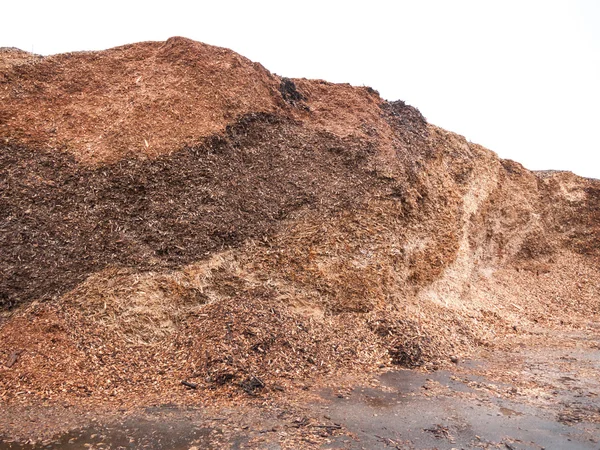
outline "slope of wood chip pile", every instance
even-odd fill
[[[374,90],[318,81],[283,79],[233,52],[174,37],[163,43],[141,43],[105,51],[38,57],[12,49],[0,50],[0,286],[0,403],[16,405],[93,404],[115,407],[277,396],[341,374],[366,374],[391,365],[437,369],[480,346],[510,348],[535,326],[584,328],[597,317],[600,295],[600,182],[561,172],[534,173],[452,133],[428,124],[418,110],[401,102],[385,102]]]

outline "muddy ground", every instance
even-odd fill
[[[600,449],[600,331],[591,324],[587,331],[555,332],[537,331],[537,340],[548,345],[517,346],[511,351],[481,351],[475,358],[457,362],[453,369],[428,372],[409,370],[384,370],[369,381],[358,383],[348,379],[329,380],[293,393],[282,393],[281,398],[255,397],[225,407],[160,405],[136,411],[90,411],[85,408],[36,407],[1,412],[0,420],[3,437],[0,449],[71,449],[84,448],[211,449],[232,448],[415,449],[490,448],[523,449]]]

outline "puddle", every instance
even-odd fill
[[[364,402],[369,406],[373,408],[387,408],[397,405],[397,400],[392,397],[377,397],[373,396],[373,397],[366,395],[364,398]]]
[[[396,371],[390,371],[383,374],[380,377],[382,383],[387,386],[393,386],[401,394],[417,392],[430,376],[429,374],[408,370],[398,370]]]
[[[581,426],[574,420],[585,416],[572,414],[565,418],[570,418],[572,423],[557,420],[557,415],[546,407],[519,402],[519,398],[502,398],[487,390],[471,389],[466,383],[473,382],[501,387],[507,391],[512,385],[491,380],[481,376],[463,374],[456,378],[451,371],[424,373],[407,370],[399,370],[383,374],[380,378],[383,388],[357,388],[349,398],[340,399],[332,395],[324,395],[328,403],[328,413],[333,421],[341,424],[355,436],[355,440],[345,442],[341,436],[331,444],[330,448],[358,449],[365,448],[373,449],[402,448],[488,448],[495,447],[521,449],[557,448],[566,449],[597,449],[600,438],[600,424],[588,422]],[[422,388],[429,380],[439,383],[444,389],[444,395],[431,395],[429,390]]]
[[[44,449],[68,450],[83,449],[145,449],[152,450],[157,449],[187,450],[194,446],[203,449],[223,449],[222,433],[219,429],[195,426],[182,415],[176,419],[162,420],[158,418],[152,420],[136,418],[116,424],[92,427],[71,431],[71,432],[43,442],[37,443],[0,442],[0,450],[19,449],[25,450]],[[236,443],[230,441],[230,445]]]

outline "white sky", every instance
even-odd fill
[[[571,170],[580,175],[600,178],[600,0],[558,1],[512,0],[337,1],[171,1],[158,3],[105,0],[101,2],[4,0],[1,8],[3,19],[0,29],[0,46],[12,46],[44,55],[70,51],[102,49],[145,40],[164,40],[175,35],[230,48],[281,75],[322,79],[374,87],[388,100],[402,99],[419,108],[430,122],[456,132],[495,151],[502,157],[517,160],[530,169],[554,169]]]

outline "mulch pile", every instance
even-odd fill
[[[324,82],[281,78],[233,52],[174,37],[163,43],[141,43],[100,52],[75,53],[42,58],[12,50],[0,50],[0,311],[0,402],[19,404],[91,403],[125,406],[271,395],[301,389],[306,383],[345,372],[363,374],[392,365],[436,369],[481,345],[511,346],[511,336],[526,332],[533,323],[579,327],[599,311],[600,182],[564,173],[534,173],[454,134],[430,125],[416,109],[401,102],[384,102],[374,90]]]

